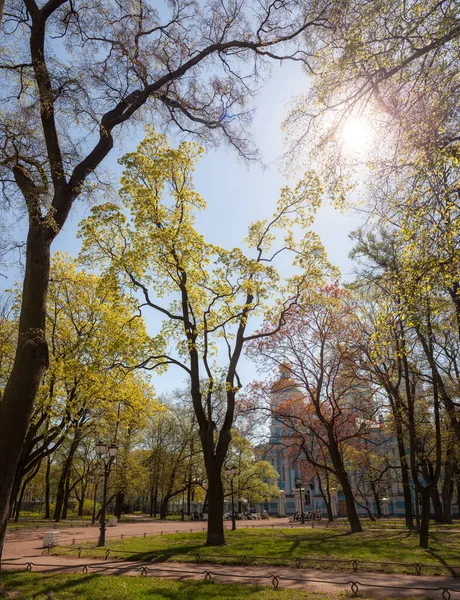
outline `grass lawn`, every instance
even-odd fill
[[[205,548],[205,533],[181,533],[170,535],[131,538],[117,541],[109,540],[110,558],[121,558],[131,560],[163,561],[168,559],[178,561],[196,561],[198,553],[202,561],[225,563],[241,563],[244,554],[252,564],[287,564],[286,559],[303,559],[301,566],[330,569],[350,569],[351,562],[336,564],[315,560],[322,559],[395,562],[393,566],[371,565],[359,565],[359,570],[402,572],[414,573],[413,562],[431,565],[423,569],[422,574],[460,575],[460,568],[455,572],[438,567],[442,565],[460,565],[460,533],[432,532],[430,536],[430,547],[427,551],[418,547],[418,534],[405,531],[367,531],[352,535],[344,531],[319,529],[272,529],[259,528],[252,530],[226,531],[227,544],[222,547]],[[82,556],[104,557],[105,551],[88,544],[83,544]],[[75,548],[55,548],[54,553],[61,554],[75,553]],[[411,563],[408,568],[401,567],[401,563]],[[264,557],[257,560],[250,557]],[[169,554],[175,554],[170,559]]]
[[[47,600],[49,592],[53,592],[55,600],[108,600],[156,600],[313,600],[336,600],[348,597],[343,592],[338,595],[333,595],[282,589],[275,591],[267,587],[232,584],[225,585],[200,581],[185,581],[181,582],[167,579],[118,576],[102,576],[93,574],[81,575],[64,575],[16,572],[3,572],[1,578],[6,590],[20,592],[13,597],[19,599]]]

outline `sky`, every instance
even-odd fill
[[[308,87],[308,78],[297,63],[274,63],[271,77],[253,102],[255,110],[252,126],[253,139],[260,150],[267,169],[258,164],[249,164],[242,161],[233,149],[221,147],[205,154],[195,173],[195,187],[206,201],[208,208],[197,217],[197,227],[206,237],[209,242],[228,248],[237,247],[246,236],[247,228],[252,221],[269,217],[275,208],[280,188],[285,185],[295,185],[295,179],[289,180],[278,171],[277,160],[284,150],[281,124],[288,111],[288,104],[294,95],[306,91]],[[326,205],[319,210],[313,229],[320,235],[331,262],[340,268],[344,280],[351,278],[351,263],[348,257],[352,245],[348,235],[361,222],[356,214],[340,212]],[[80,248],[80,242],[77,237],[78,222],[89,213],[90,207],[77,204],[64,228],[53,245],[52,251],[65,251],[76,256]],[[105,161],[104,168],[120,174],[120,168],[116,161],[125,151],[134,149],[144,133],[140,130],[124,141],[123,147],[117,146]],[[164,376],[155,376],[153,381],[158,393],[164,392],[183,385],[183,371],[171,368]],[[254,366],[249,363],[249,359],[244,358],[240,371],[243,383],[247,384],[257,376]],[[16,263],[12,261],[7,274],[9,279],[0,281],[2,287],[8,287],[21,276]],[[150,329],[156,324],[149,322],[150,317],[145,315]]]

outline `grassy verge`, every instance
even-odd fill
[[[91,526],[92,516],[86,516],[72,518],[55,523],[52,519],[47,520],[38,514],[37,516],[26,516],[17,522],[10,521],[8,524],[8,530],[12,530],[26,528],[49,528],[57,526],[61,528],[66,527],[82,527]],[[122,516],[119,522],[124,523],[142,522],[142,519],[138,519],[138,515],[127,514]],[[182,520],[180,515],[169,515],[166,520],[169,521],[180,521]],[[159,517],[152,518],[148,516],[144,515],[145,522],[159,521]],[[115,516],[108,513],[106,516],[107,520]],[[95,526],[99,527],[99,522]]]
[[[320,529],[271,529],[260,528],[253,530],[242,530],[226,533],[227,544],[222,547],[205,547],[205,533],[182,533],[142,538],[136,537],[117,541],[109,540],[110,557],[128,560],[165,561],[196,561],[199,554],[202,561],[226,564],[245,562],[244,555],[250,564],[290,565],[295,566],[295,559],[301,559],[301,567],[350,570],[352,560],[359,561],[359,570],[414,573],[414,563],[422,563],[430,566],[423,567],[422,574],[460,576],[460,569],[453,570],[445,569],[442,565],[460,565],[460,537],[459,533],[433,532],[430,537],[430,548],[426,550],[419,548],[417,534],[406,531],[368,531],[352,535],[346,532]],[[81,557],[104,558],[105,550],[83,543]],[[75,548],[55,548],[55,554],[75,554]],[[364,561],[375,562],[379,561],[395,563],[391,565],[375,564],[364,564]],[[328,562],[328,560],[346,561],[338,563]],[[410,564],[406,568],[403,563]]]
[[[283,589],[275,591],[267,587],[230,584],[207,583],[203,581],[178,581],[166,579],[119,576],[102,576],[93,574],[81,575],[64,575],[16,572],[2,572],[2,581],[7,591],[11,592],[16,591],[19,595],[10,596],[20,600],[30,598],[37,600],[47,600],[51,591],[55,600],[108,600],[138,600],[142,599],[155,600],[283,600],[335,600],[347,598],[344,592],[334,595]]]

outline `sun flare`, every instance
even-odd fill
[[[341,136],[344,147],[347,151],[359,154],[363,154],[369,151],[373,137],[372,130],[368,122],[362,118],[349,118],[344,124],[341,130]]]

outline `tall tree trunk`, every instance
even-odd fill
[[[382,519],[382,513],[381,504],[378,492],[376,489],[374,484],[372,484],[372,489],[374,501],[376,509],[376,515],[378,519]]]
[[[415,503],[416,523],[417,529],[420,533],[421,526],[420,517],[420,509],[421,497],[418,491],[416,489],[415,492]]]
[[[435,523],[444,523],[444,514],[442,504],[440,498],[439,492],[437,486],[431,487],[431,498],[435,515]]]
[[[86,497],[87,483],[84,482],[88,480],[85,478],[82,480],[81,495],[79,499],[78,510],[78,515],[79,517],[83,517],[84,505]]]
[[[52,518],[57,522],[61,520],[63,510],[66,491],[67,478],[70,476],[70,471],[75,453],[81,438],[81,434],[78,428],[75,432],[69,451],[68,455],[64,463],[59,480],[57,490],[55,510]]]
[[[162,499],[160,506],[160,514],[159,516],[160,520],[165,520],[167,516],[168,510],[168,504],[170,497],[171,496],[167,495]]]
[[[316,470],[316,475],[318,480],[319,488],[322,497],[326,505],[327,514],[329,522],[333,522],[334,518],[332,508],[332,503],[330,491],[329,486],[329,477],[326,473],[326,490],[324,490],[319,473]]]
[[[29,218],[29,230],[27,238],[26,259],[18,333],[18,340],[14,364],[4,391],[3,399],[0,405],[0,470],[2,481],[0,488],[0,558],[3,550],[4,535],[9,514],[11,493],[21,453],[22,446],[26,435],[36,395],[44,372],[48,365],[49,359],[45,333],[46,301],[50,268],[50,247],[52,239],[48,229],[36,215]]]
[[[116,493],[115,502],[115,516],[119,519],[121,519],[122,510],[124,499],[125,493],[123,492],[118,492]]]
[[[221,474],[221,465],[212,464],[207,468],[208,488],[208,525],[206,545],[210,546],[225,545],[223,514],[224,493]]]
[[[390,397],[392,410],[395,423],[398,451],[401,470],[401,476],[403,492],[405,513],[405,523],[407,528],[411,530],[414,528],[414,524],[412,504],[411,490],[409,472],[409,468],[403,434],[403,430],[401,414],[402,410],[402,400],[398,397]]]
[[[332,425],[327,428],[328,438],[328,448],[332,464],[337,478],[342,488],[346,503],[347,511],[347,515],[352,533],[358,533],[363,531],[357,511],[354,497],[347,473],[344,466],[341,454],[337,443]]]
[[[36,465],[32,472],[26,477],[22,485],[20,493],[15,504],[15,516],[14,521],[18,523],[21,508],[25,491],[28,485],[33,479],[39,471],[41,463],[41,459]]]
[[[454,490],[454,470],[455,466],[454,464],[455,456],[453,443],[449,443],[447,449],[446,457],[444,467],[444,479],[442,487],[442,499],[444,515],[444,522],[448,523],[452,523],[452,501]]]
[[[70,483],[71,471],[71,467],[69,467],[66,477],[64,495],[61,518],[65,520],[67,519],[69,499],[70,493]]]
[[[422,490],[420,494],[422,499],[421,523],[420,528],[420,541],[419,543],[420,547],[427,549],[429,545],[429,529],[430,509],[430,505],[431,493],[430,486]]]
[[[202,445],[208,482],[207,496],[208,510],[208,524],[206,545],[211,546],[225,545],[224,524],[223,520],[224,512],[224,493],[222,479],[222,469],[231,439],[230,427],[222,427],[217,444],[215,446],[214,437],[214,431],[212,423],[207,422],[204,427],[200,427],[200,437]]]
[[[45,519],[50,519],[50,474],[51,462],[51,458],[49,455],[47,458],[47,466],[45,476]]]
[[[444,517],[444,522],[447,523],[452,524],[452,500],[454,488],[451,476],[449,484],[444,481],[442,489],[442,497]]]
[[[190,518],[191,515],[191,485],[190,480],[187,487],[187,513]]]
[[[18,497],[15,503],[14,520],[17,523],[19,520],[20,512],[23,500],[23,499],[27,485],[27,481],[25,481],[22,486]]]

